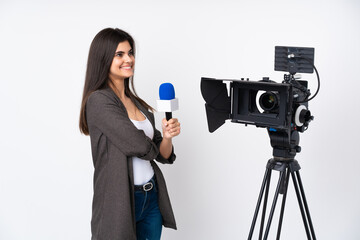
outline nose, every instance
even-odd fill
[[[124,61],[128,63],[132,62],[132,59],[127,53],[124,58]]]

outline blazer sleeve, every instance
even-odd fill
[[[159,154],[159,150],[156,144],[148,137],[145,134],[142,130],[138,130],[129,119],[125,108],[121,108],[118,103],[108,96],[100,92],[95,92],[90,95],[86,104],[86,113],[87,121],[90,131],[91,136],[91,128],[97,128],[122,152],[127,156],[135,156],[147,160],[154,160]]]

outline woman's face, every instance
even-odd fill
[[[117,48],[114,54],[114,57],[110,68],[109,77],[112,80],[123,80],[132,76],[133,76],[134,72],[134,68],[135,60],[133,50],[130,45],[128,41],[124,41],[119,43]]]

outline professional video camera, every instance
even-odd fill
[[[201,90],[205,103],[209,131],[213,132],[221,126],[228,119],[236,123],[250,124],[260,127],[267,128],[273,150],[273,158],[268,161],[248,238],[250,240],[252,237],[261,203],[263,198],[263,207],[258,240],[262,239],[264,223],[272,170],[280,171],[280,173],[263,240],[267,239],[279,194],[283,195],[282,203],[276,239],[280,239],[280,235],[290,174],[291,174],[308,240],[316,238],[299,172],[300,166],[294,158],[296,154],[302,150],[299,145],[299,132],[304,132],[313,118],[308,108],[308,102],[316,96],[320,87],[320,80],[319,75],[314,65],[314,48],[287,47],[277,46],[275,50],[275,71],[287,71],[290,74],[285,74],[282,83],[277,83],[266,77],[259,81],[249,81],[249,79],[233,80],[201,78]],[[317,74],[318,86],[316,93],[310,98],[310,92],[306,80],[299,80],[297,73],[313,73],[313,68]],[[228,95],[226,82],[230,80],[230,87]]]
[[[203,77],[201,80],[201,90],[205,103],[209,131],[213,132],[225,123],[225,120],[229,119],[233,122],[237,123],[250,124],[260,127],[267,128],[271,141],[274,157],[281,159],[293,159],[297,152],[301,151],[299,144],[299,137],[298,132],[304,132],[313,118],[308,108],[308,102],[315,97],[319,90],[320,82],[318,73],[314,65],[314,48],[293,47],[275,46],[275,71],[287,71],[290,74],[285,74],[282,83],[277,83],[266,77],[259,81],[249,81],[249,79],[233,80],[207,78]],[[298,73],[313,73],[314,68],[318,78],[318,88],[314,96],[310,97],[307,81],[299,79]],[[228,94],[226,81],[230,81],[230,97]]]

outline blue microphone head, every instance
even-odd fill
[[[175,98],[175,91],[173,85],[170,83],[162,83],[159,88],[159,92],[160,100],[171,100]]]

